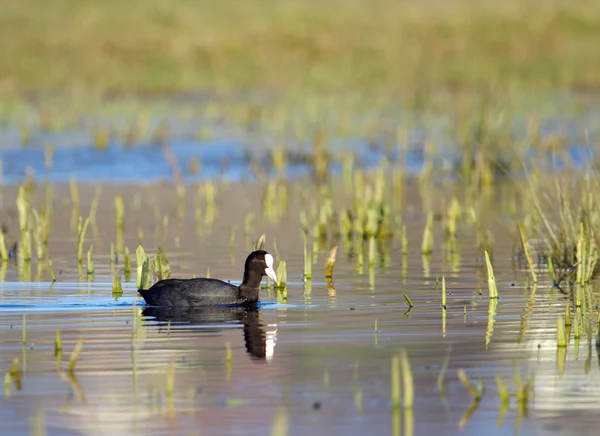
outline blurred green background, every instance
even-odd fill
[[[208,89],[230,90],[244,88],[338,90],[361,89],[385,91],[437,87],[468,88],[517,86],[547,88],[595,88],[600,83],[600,2],[591,0],[413,0],[162,0],[93,1],[89,0],[0,0],[0,92],[43,91],[77,88],[98,91],[198,91]]]

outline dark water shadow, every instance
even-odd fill
[[[249,307],[197,307],[191,308],[169,307],[146,307],[142,312],[142,316],[154,318],[161,323],[179,324],[197,326],[208,326],[210,329],[202,329],[202,332],[211,331],[220,331],[225,328],[225,324],[235,322],[243,324],[243,333],[246,350],[252,357],[258,360],[263,360],[272,356],[267,356],[267,336],[265,326],[261,319],[261,313],[257,306]]]

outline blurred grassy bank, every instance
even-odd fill
[[[0,92],[40,91],[79,87],[96,90],[173,91],[251,87],[281,88],[402,90],[434,87],[475,88],[482,86],[521,86],[533,88],[597,88],[600,84],[600,2],[571,0],[506,0],[502,2],[483,0],[435,0],[413,1],[385,0],[277,0],[131,0],[127,1],[55,0],[50,3],[40,0],[0,1]]]

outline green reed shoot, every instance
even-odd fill
[[[31,206],[29,197],[27,191],[27,185],[20,185],[18,189],[18,193],[16,201],[18,211],[21,242],[18,252],[20,261],[24,261],[26,262],[31,260]]]
[[[422,254],[427,255],[431,254],[433,250],[434,245],[433,234],[433,228],[434,216],[432,211],[429,211],[427,215],[426,225],[424,230],[421,249],[422,249]]]
[[[84,340],[85,339],[81,338],[76,345],[71,355],[68,365],[68,371],[72,373],[74,370],[76,365],[83,346]]]
[[[120,275],[118,271],[113,272],[112,285],[112,293],[113,297],[117,298],[123,295],[123,290],[121,282]]]
[[[400,359],[402,371],[403,386],[404,400],[404,408],[410,408],[413,406],[414,398],[414,385],[413,376],[410,364],[410,361],[407,352],[403,349],[400,353]]]
[[[61,329],[57,328],[56,333],[56,338],[54,344],[54,350],[56,356],[62,349],[62,342],[61,337],[60,330]]]
[[[474,386],[463,369],[458,369],[458,377],[459,379],[467,389],[469,393],[473,399],[478,400],[482,398],[483,392],[483,386],[481,385],[477,388]]]
[[[22,317],[22,343],[25,344],[26,344],[26,328],[27,324],[26,319],[26,314],[23,314]]]
[[[443,393],[444,387],[444,380],[451,354],[451,347],[449,347],[445,358],[439,373],[437,380],[437,386],[439,391]]]
[[[564,318],[560,315],[557,320],[557,331],[556,335],[557,339],[557,347],[560,348],[565,348],[567,345],[567,335],[566,331]]]
[[[257,239],[256,243],[255,241],[254,249],[255,251],[259,250],[263,250],[265,245],[266,239],[266,237],[264,233]]]
[[[325,270],[325,277],[328,278],[332,278],[333,274],[333,270],[335,265],[336,260],[339,246],[337,245],[333,247],[332,247],[329,254]]]
[[[401,390],[401,379],[400,360],[399,356],[393,356],[391,360],[390,375],[391,400],[393,408],[400,408]]]
[[[0,230],[0,256],[3,262],[8,262],[9,258],[9,254],[6,243],[4,231]]]
[[[549,256],[548,259],[548,272],[550,277],[553,282],[554,285],[558,285],[557,280],[556,273],[553,261],[552,262],[552,257]]]
[[[567,302],[565,306],[565,326],[571,326],[571,311],[569,302]]]
[[[122,230],[124,229],[124,205],[123,198],[121,194],[117,194],[114,199],[114,203],[116,218],[116,225],[117,229]]]
[[[489,297],[493,299],[498,299],[498,294],[497,287],[495,277],[493,269],[487,249],[485,253],[486,264],[488,277],[488,283]]]
[[[408,247],[407,230],[406,225],[402,225],[401,232],[401,238],[402,254],[405,255],[408,253]]]
[[[496,374],[495,377],[498,393],[499,396],[503,404],[507,404],[508,403],[510,398],[510,394],[508,389],[503,379],[500,375]]]
[[[273,436],[288,436],[289,422],[288,413],[286,409],[281,405],[276,411],[273,418],[272,423],[270,435]]]
[[[308,251],[307,246],[307,235],[306,231],[303,231],[304,256],[304,281],[310,281],[312,277],[312,268],[311,253]]]
[[[409,297],[406,293],[402,293],[402,294],[405,299],[406,303],[410,309],[414,307],[414,305]]]
[[[77,260],[80,265],[83,259],[83,244],[85,240],[85,237],[90,221],[89,217],[85,219],[82,224],[82,218],[80,215],[78,225],[77,252]]]
[[[5,398],[7,398],[7,399],[11,397],[11,377],[10,372],[6,372],[4,378],[4,390]]]
[[[442,276],[442,307],[444,311],[445,311],[447,307],[446,302],[447,295],[446,290],[446,285],[445,276]]]
[[[56,282],[56,277],[52,261],[50,257],[48,257],[48,265],[52,280],[52,283]]]
[[[230,364],[232,361],[232,353],[231,344],[228,342],[226,342],[226,354],[225,359],[228,364]]]
[[[138,289],[147,289],[151,286],[150,267],[150,260],[142,246],[138,245],[136,252],[136,285]]]
[[[159,249],[154,259],[153,266],[154,264],[154,275],[157,280],[161,280],[168,279],[171,274],[171,268],[168,261],[165,251],[163,249]]]
[[[22,384],[22,373],[20,369],[20,361],[18,357],[14,357],[11,367],[8,373],[10,378],[14,383],[17,390],[21,390]]]
[[[278,282],[274,284],[274,288],[277,289],[285,289],[287,281],[287,271],[286,262],[284,261],[280,261],[277,268],[276,273],[276,277],[277,275]]]
[[[173,397],[174,388],[175,372],[175,363],[174,359],[171,359],[171,360],[168,367],[166,377],[166,382],[165,393],[167,398],[170,399]]]
[[[530,272],[534,283],[538,282],[537,276],[532,258],[524,229],[520,222],[517,222],[517,226],[519,233],[522,246],[526,256]]]
[[[93,244],[91,244],[89,249],[87,253],[87,275],[90,276],[94,274],[94,270],[93,253]]]
[[[205,275],[205,278],[209,278],[211,277],[210,274],[210,268],[208,265],[207,268]]]
[[[131,274],[131,258],[129,250],[126,246],[125,248],[124,261],[124,271],[126,276],[130,274]]]

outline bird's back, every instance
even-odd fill
[[[243,303],[240,300],[240,289],[238,287],[217,279],[207,278],[195,278],[191,279],[168,279],[162,280],[154,284],[150,289],[138,291],[147,303],[154,306],[176,306],[180,307],[193,306],[207,306],[223,304],[234,304]]]

